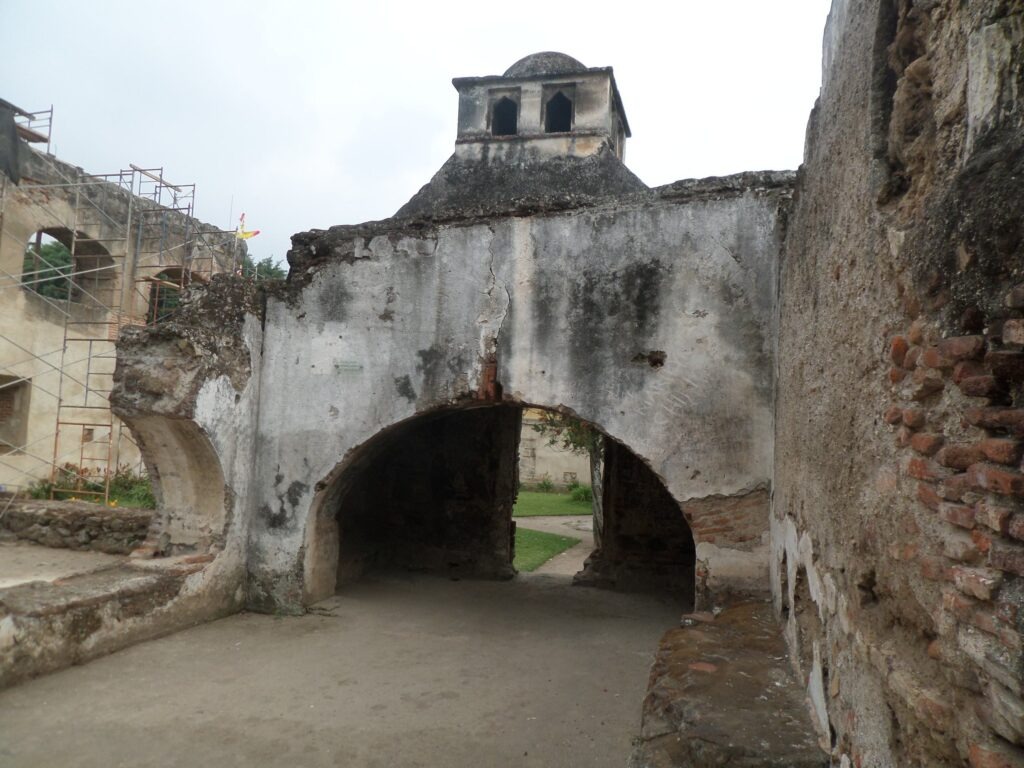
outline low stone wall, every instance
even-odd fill
[[[13,538],[34,542],[48,547],[98,551],[110,554],[128,554],[146,539],[153,510],[116,508],[85,502],[34,500],[16,500],[0,503],[0,537]]]
[[[153,559],[136,559],[114,567],[68,577],[55,583],[37,581],[0,589],[0,690],[32,678],[87,661],[131,645],[239,611],[244,594],[243,574],[236,555],[223,555],[218,566],[212,553]]]
[[[769,604],[762,602],[732,606],[719,614],[699,613],[684,615],[680,628],[669,630],[662,639],[654,661],[643,706],[642,729],[629,762],[629,768],[653,768],[731,766],[774,766],[790,768],[822,768],[829,765],[828,755],[820,748],[806,711],[802,685],[793,677],[780,627]]]

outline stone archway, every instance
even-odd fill
[[[148,544],[163,554],[182,554],[216,552],[224,547],[228,519],[229,495],[220,461],[208,437],[195,422],[156,415],[131,416],[129,424],[142,450],[158,502],[158,508],[151,526]]]
[[[289,285],[266,298],[252,520],[248,533],[251,607],[271,611],[299,611],[311,594],[321,594],[325,570],[305,564],[324,538],[308,539],[309,515],[317,509],[341,458],[356,456],[361,447],[396,424],[443,409],[490,404],[535,405],[579,416],[633,451],[683,508],[695,535],[702,598],[767,589],[767,524],[772,430],[770,341],[776,197],[752,195],[739,186],[711,197],[659,197],[606,209],[548,211],[532,216],[402,226],[394,221],[296,236]]]
[[[503,578],[512,577],[511,515],[516,493],[519,408],[500,407],[442,410],[420,416],[391,427],[357,448],[325,479],[313,503],[307,526],[304,565],[307,602],[320,599],[376,564],[478,577]]]
[[[481,578],[509,578],[514,575],[512,510],[518,489],[518,447],[523,407],[505,403],[436,410],[393,425],[351,451],[317,486],[304,536],[303,601],[307,604],[325,598],[372,567],[379,566]],[[603,496],[598,499],[603,508],[604,534],[576,581],[593,586],[672,593],[687,605],[694,597],[695,544],[682,508],[661,481],[631,449],[597,431],[604,446]]]

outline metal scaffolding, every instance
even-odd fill
[[[11,238],[6,215],[15,194],[27,192],[46,213],[46,223],[25,250],[25,267],[19,276],[0,269],[0,313],[17,302],[4,299],[3,293],[30,290],[63,320],[63,342],[59,348],[40,350],[0,332],[0,351],[6,346],[11,355],[0,354],[0,391],[23,384],[56,402],[56,420],[44,438],[37,435],[0,453],[0,464],[26,478],[22,488],[48,474],[52,487],[73,488],[76,495],[109,499],[111,480],[118,470],[124,441],[133,442],[130,433],[111,412],[108,398],[113,386],[116,339],[122,327],[164,321],[174,310],[181,290],[194,281],[206,282],[212,273],[233,270],[237,245],[234,231],[206,228],[193,218],[196,185],[174,185],[165,180],[162,169],[134,166],[109,174],[84,174],[59,162],[49,153],[53,108],[32,114],[15,108],[18,133],[27,142],[46,145],[47,153],[34,151],[34,158],[44,164],[47,179],[24,178],[16,185],[0,173],[0,234]],[[70,265],[54,265],[43,260],[43,234],[55,233],[70,253]],[[16,371],[31,361],[56,376],[56,387],[43,387],[36,376],[17,375]],[[32,469],[17,467],[7,459],[14,454],[31,457]],[[49,297],[40,290],[43,286],[58,286]],[[104,205],[113,197],[122,202],[121,206]]]

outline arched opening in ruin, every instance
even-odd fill
[[[157,502],[154,520],[151,524],[149,545],[160,555],[194,554],[219,551],[224,544],[230,498],[219,459],[207,436],[195,422],[159,416],[125,418],[142,452]]]
[[[145,278],[149,285],[147,323],[158,323],[163,322],[170,318],[177,309],[183,292],[196,278],[190,270],[180,267],[170,267],[160,271],[156,276]]]
[[[24,288],[53,301],[72,301],[87,306],[107,307],[112,305],[116,281],[114,260],[102,244],[84,233],[61,227],[39,229],[27,242],[22,271],[22,284]]]
[[[545,108],[545,133],[554,133],[568,132],[572,130],[573,107],[572,102],[562,91],[557,91],[547,102]]]
[[[492,135],[499,136],[512,136],[518,134],[518,106],[514,100],[508,97],[501,97],[494,105],[492,111]]]
[[[442,410],[421,415],[387,429],[354,450],[318,486],[306,531],[304,571],[307,604],[328,597],[373,569],[427,572],[457,578],[511,579],[514,575],[515,526],[530,527],[526,520],[513,521],[513,510],[520,487],[519,453],[523,408],[514,404]],[[601,448],[600,488],[594,500],[595,547],[574,579],[578,584],[631,591],[647,591],[671,595],[681,604],[693,605],[696,556],[694,538],[682,509],[650,467],[628,447],[594,428]]]

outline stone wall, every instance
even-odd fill
[[[49,547],[99,551],[111,554],[128,554],[146,539],[153,514],[153,510],[109,507],[95,503],[15,499],[8,502],[0,499],[0,538],[8,534],[11,538],[29,541]]]
[[[821,740],[845,766],[941,765],[1007,766],[1024,764],[1024,659],[1021,652],[1024,558],[1021,530],[1024,490],[1019,439],[1024,436],[1024,356],[1020,337],[1024,186],[1022,9],[1017,3],[904,0],[836,0],[826,29],[824,85],[809,124],[805,161],[790,218],[781,278],[773,523],[774,585],[797,668],[804,680]]]
[[[787,663],[788,654],[771,605],[762,601],[733,605],[716,614],[708,612],[684,614],[678,627],[668,630],[657,647],[643,704],[640,734],[635,740],[627,768],[719,768],[725,766],[768,768],[824,768],[829,765],[807,718],[803,688],[796,681]]]
[[[273,609],[331,594],[328,588],[306,591],[308,584],[328,585],[332,568],[316,559],[333,551],[324,509],[336,478],[364,446],[395,425],[438,409],[490,402],[540,407],[576,415],[630,448],[648,466],[678,504],[710,496],[743,496],[769,483],[771,456],[771,364],[775,261],[780,239],[779,210],[788,201],[789,175],[753,174],[686,183],[563,211],[560,205],[526,215],[439,222],[386,221],[295,236],[288,286],[267,296],[255,480],[260,491],[251,526],[249,562],[258,603]],[[766,583],[767,545],[733,550],[724,539],[721,550],[709,553],[709,569],[734,550]]]

